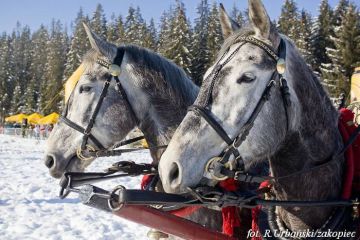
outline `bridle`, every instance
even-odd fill
[[[188,111],[192,111],[201,117],[211,126],[228,146],[217,156],[212,158],[207,162],[204,173],[204,177],[211,180],[221,181],[229,178],[233,178],[238,181],[252,183],[261,183],[265,181],[273,181],[297,176],[311,172],[337,162],[339,156],[343,155],[356,139],[360,131],[360,126],[349,138],[349,139],[340,150],[336,151],[324,160],[321,164],[282,176],[275,177],[273,176],[255,176],[250,174],[245,171],[245,165],[238,149],[246,139],[250,131],[253,127],[256,119],[264,105],[270,98],[271,89],[277,84],[280,90],[286,119],[286,131],[289,132],[289,109],[291,105],[290,92],[284,75],[286,68],[286,45],[283,39],[280,40],[278,55],[269,45],[262,41],[251,36],[240,36],[235,43],[242,43],[229,56],[224,62],[220,64],[221,61],[228,52],[229,49],[220,57],[213,70],[204,81],[209,81],[212,77],[210,87],[207,93],[207,98],[203,101],[201,105],[194,105],[189,107]],[[276,67],[261,96],[250,116],[240,130],[238,135],[233,139],[229,136],[221,125],[213,116],[208,106],[214,83],[221,70],[235,55],[245,43],[250,43],[264,50],[276,63]]]
[[[106,68],[107,68],[110,74],[105,81],[98,101],[93,112],[92,113],[89,122],[86,127],[83,127],[70,120],[67,116],[69,108],[69,102],[66,103],[63,114],[60,117],[60,121],[64,123],[71,128],[79,132],[83,135],[82,139],[82,143],[80,147],[77,151],[77,156],[82,160],[89,160],[95,157],[107,156],[111,156],[118,155],[124,151],[111,150],[107,150],[93,134],[91,133],[95,123],[96,118],[102,105],[103,101],[107,94],[111,82],[114,77],[116,85],[116,90],[120,95],[124,101],[128,110],[129,110],[131,116],[135,121],[138,126],[139,120],[134,111],[130,103],[126,93],[119,79],[119,76],[121,72],[121,66],[126,49],[119,47],[116,56],[112,63],[108,62],[103,59],[97,59],[97,63]],[[125,145],[144,139],[144,136],[140,136],[129,140],[124,141],[116,145],[117,147]],[[95,147],[89,144],[89,138]]]
[[[289,88],[284,75],[286,68],[285,62],[286,58],[286,43],[281,39],[278,51],[279,54],[270,46],[264,42],[252,36],[241,36],[236,41],[236,43],[241,43],[229,56],[223,63],[220,63],[229,51],[229,49],[222,55],[211,72],[204,81],[210,81],[210,87],[207,93],[206,100],[200,105],[193,105],[187,110],[193,112],[201,117],[211,126],[227,145],[220,155],[210,159],[207,163],[205,171],[205,176],[208,178],[214,179],[219,181],[227,179],[231,173],[231,170],[236,169],[237,176],[230,176],[239,179],[244,172],[244,162],[238,149],[240,146],[246,139],[250,131],[253,127],[256,119],[264,105],[270,98],[271,89],[276,85],[278,85],[281,93],[287,124],[286,128],[289,129],[289,108],[291,104]],[[276,63],[276,68],[269,79],[261,96],[250,116],[240,130],[238,135],[233,139],[229,136],[221,125],[220,125],[211,112],[208,107],[216,78],[225,65],[233,58],[240,49],[245,43],[250,43],[264,50]],[[258,182],[256,178],[252,178],[249,182]],[[232,161],[230,161],[232,155],[234,157]]]

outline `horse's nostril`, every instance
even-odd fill
[[[47,157],[46,155],[45,163],[46,167],[50,168],[49,169],[53,167],[54,163],[55,162],[53,157],[49,155]]]
[[[172,184],[176,183],[179,177],[179,168],[177,163],[173,162],[171,166],[171,168],[169,174],[169,179],[171,184]]]

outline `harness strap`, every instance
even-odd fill
[[[72,128],[77,131],[83,133],[85,132],[85,129],[74,122],[69,120],[69,119],[63,116],[60,116],[60,121],[61,121],[67,125],[71,128]],[[104,148],[102,144],[91,134],[91,133],[87,135],[94,144],[100,149]]]
[[[91,134],[91,131],[94,125],[96,117],[97,117],[99,111],[104,99],[107,94],[111,79],[111,76],[109,79],[104,82],[104,85],[100,96],[97,104],[94,110],[87,126],[84,132],[83,141],[81,147],[82,150],[86,149],[87,139],[89,138],[89,134]]]
[[[207,109],[198,105],[193,105],[188,108],[188,111],[192,111],[200,115],[218,134],[228,145],[230,145],[234,142],[233,141],[228,135],[222,127],[214,118],[210,117],[211,115],[210,111]]]

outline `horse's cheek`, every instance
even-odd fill
[[[123,127],[126,123],[126,114],[127,112],[125,107],[121,104],[113,104],[107,108],[104,114],[104,118],[103,119],[104,125],[111,129],[112,131],[116,131]]]

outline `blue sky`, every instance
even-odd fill
[[[9,32],[15,28],[17,20],[23,25],[29,25],[31,29],[35,29],[39,27],[41,23],[48,25],[52,18],[59,19],[69,27],[72,20],[74,20],[80,7],[83,7],[85,13],[90,14],[94,11],[96,6],[100,2],[103,6],[108,19],[112,13],[125,15],[126,17],[129,6],[140,7],[144,18],[147,20],[153,17],[157,23],[161,14],[164,10],[168,9],[170,5],[175,3],[175,0],[103,0],[101,1],[91,0],[8,0],[1,2],[0,9],[0,32],[6,31]],[[263,0],[269,14],[272,19],[277,18],[280,14],[282,4],[285,0]],[[297,0],[299,10],[303,8],[315,15],[317,15],[318,8],[321,0]],[[209,0],[210,4],[214,1],[218,3],[222,2],[229,12],[235,3],[240,9],[244,10],[247,6],[247,0]],[[183,0],[187,11],[188,16],[192,21],[196,16],[196,7],[200,0]],[[330,6],[335,7],[339,0],[329,0]]]

